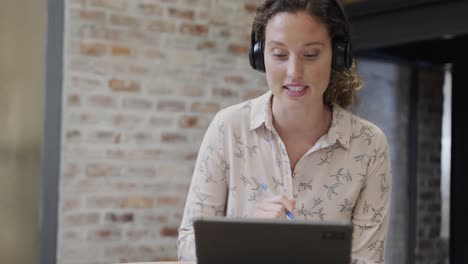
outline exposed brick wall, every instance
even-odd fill
[[[421,70],[419,74],[419,81],[420,87],[418,93],[418,146],[417,169],[417,197],[416,230],[416,263],[443,263],[441,241],[440,237],[441,229],[441,194],[440,190],[441,180],[441,145],[443,102],[443,93],[444,71],[441,69]]]
[[[247,51],[250,39],[251,23],[258,0],[225,1],[212,0],[68,0],[65,5],[66,20],[64,62],[63,128],[58,245],[58,263],[66,264],[169,260],[176,259],[176,236],[198,148],[205,131],[215,112],[227,106],[256,96],[267,90],[264,76],[251,70],[248,64]]]

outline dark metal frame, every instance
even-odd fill
[[[409,113],[408,146],[409,152],[408,159],[408,188],[407,186],[409,204],[408,211],[408,233],[407,240],[408,238],[407,264],[415,263],[416,235],[417,207],[417,194],[418,186],[417,182],[418,180],[417,176],[418,144],[418,102],[419,80],[419,68],[413,65],[411,75],[411,85],[409,95]]]
[[[46,63],[46,80],[43,136],[42,157],[41,197],[40,216],[40,239],[39,264],[55,264],[57,261],[57,242],[59,193],[60,157],[62,98],[63,58],[64,6],[64,1],[58,0],[47,0],[47,12]]]
[[[451,162],[450,225],[450,243],[449,247],[450,255],[450,263],[461,264],[466,262],[467,258],[466,254],[468,251],[468,243],[466,237],[468,233],[468,227],[466,224],[468,220],[468,205],[466,202],[466,189],[468,185],[468,179],[466,173],[466,159],[468,152],[468,127],[466,124],[466,117],[468,113],[466,105],[467,92],[465,88],[466,84],[466,73],[468,69],[466,62],[468,58],[468,54],[465,50],[454,62],[452,70],[453,81],[452,98],[452,143]]]
[[[420,4],[417,8],[411,8],[397,12],[390,12],[375,14],[369,6],[366,10],[364,6],[359,12],[351,6],[347,7],[346,10],[350,18],[351,30],[353,34],[353,43],[356,50],[366,50],[391,46],[395,45],[440,38],[460,35],[468,33],[468,16],[466,15],[468,8],[468,1],[464,0],[447,0],[440,3],[440,1],[424,5]]]
[[[447,3],[448,2],[461,1],[459,0],[410,0],[412,1],[404,0],[370,0],[368,1],[359,1],[355,3],[347,4],[346,7],[348,11],[350,17],[356,18],[359,17],[373,15],[377,15],[381,13],[396,12],[403,10],[407,10],[410,8],[417,8],[423,5]]]

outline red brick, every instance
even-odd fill
[[[83,232],[71,231],[64,231],[62,237],[64,241],[69,242],[78,243],[82,243],[83,241]]]
[[[148,229],[129,229],[131,230],[127,230],[125,234],[126,238],[131,241],[138,241],[147,238],[149,238],[151,233]]]
[[[171,112],[184,112],[185,110],[185,103],[180,101],[162,100],[158,102],[157,109],[158,111]]]
[[[245,4],[244,5],[244,10],[248,12],[249,13],[256,13],[257,9],[257,5],[248,3],[247,3]]]
[[[198,83],[198,82],[194,82],[186,85],[184,88],[179,90],[178,93],[178,94],[183,96],[198,97],[205,95],[206,91],[206,87],[203,85]]]
[[[110,17],[110,21],[112,25],[118,26],[122,26],[131,28],[135,28],[138,27],[139,23],[137,19],[134,17],[122,15],[112,14]]]
[[[81,141],[81,132],[79,130],[73,129],[66,132],[66,140],[70,142],[77,142]]]
[[[166,117],[154,116],[149,119],[149,125],[157,127],[162,127],[166,128],[173,125],[174,123],[174,118],[170,116],[171,117]]]
[[[107,213],[105,217],[106,221],[108,222],[115,223],[119,223],[123,224],[128,223],[133,223],[134,221],[134,214],[132,213]]]
[[[182,202],[180,197],[159,196],[158,198],[157,196],[156,204],[159,206],[180,206]]]
[[[213,94],[214,98],[218,98],[225,99],[234,98],[238,96],[238,92],[235,91],[231,89],[223,88],[214,88],[213,90]]]
[[[129,154],[132,158],[144,160],[158,160],[166,154],[166,151],[158,148],[155,148],[151,149],[146,149],[135,151]]]
[[[79,11],[79,19],[83,21],[89,22],[100,23],[105,21],[106,17],[106,16],[105,12],[101,11],[87,10],[83,10]]]
[[[247,81],[244,77],[236,75],[227,75],[229,76],[225,76],[224,79],[225,83],[229,84],[242,85],[246,83]]]
[[[78,76],[73,76],[72,78],[71,76],[70,84],[72,89],[81,90],[92,90],[90,91],[96,90],[102,87],[102,82],[98,79],[89,78]]]
[[[98,209],[100,209],[119,208],[122,202],[122,198],[118,197],[109,196],[105,196],[101,195],[101,196],[88,197],[86,200],[86,206],[87,208]]]
[[[192,104],[191,110],[197,112],[209,112],[214,113],[220,110],[220,105],[217,103],[202,103],[196,102]]]
[[[209,20],[210,16],[210,12],[207,10],[200,10],[198,13],[198,14],[195,19],[198,20],[206,21]]]
[[[102,8],[115,10],[122,11],[126,10],[127,6],[127,1],[125,0],[90,0],[90,5],[96,7],[100,7]]]
[[[63,176],[67,178],[74,178],[79,175],[79,174],[81,171],[79,165],[75,163],[71,163],[67,162],[63,167]]]
[[[196,160],[198,156],[198,152],[193,152],[186,154],[184,157],[185,160],[193,161],[197,161]]]
[[[166,143],[182,143],[187,142],[187,138],[185,135],[178,133],[162,133],[161,138],[161,142]]]
[[[107,47],[105,44],[92,42],[88,43],[84,42],[80,44],[80,52],[82,55],[93,56],[101,56],[105,55],[107,51]]]
[[[249,47],[250,46],[245,45],[235,44],[231,44],[228,49],[229,49],[230,52],[236,55],[246,55],[248,53]]]
[[[68,3],[70,6],[75,7],[75,6],[80,7],[84,7],[85,5],[85,0],[70,0]]]
[[[99,223],[99,214],[97,213],[73,213],[75,214],[70,214],[64,215],[63,224],[66,226],[78,226],[95,225]]]
[[[158,49],[152,49],[154,48],[146,50],[145,55],[148,59],[162,60],[166,59],[167,55],[167,54],[162,51]]]
[[[77,106],[81,105],[81,99],[80,95],[76,94],[72,94],[67,96],[67,106]]]
[[[198,116],[182,116],[179,120],[179,126],[182,128],[195,128],[204,129],[208,127],[208,123],[200,117]]]
[[[113,131],[107,131],[104,130],[100,131],[95,131],[90,133],[88,137],[88,142],[93,143],[102,143],[117,144],[121,142],[121,133]]]
[[[176,30],[176,26],[175,22],[169,21],[159,20],[155,20],[151,22],[148,27],[148,30],[153,31],[155,31],[165,33],[174,33]]]
[[[161,236],[166,237],[177,237],[178,233],[178,228],[174,227],[164,227],[161,231]]]
[[[212,41],[203,41],[197,45],[197,49],[202,51],[207,50],[211,51],[216,50],[217,46],[216,42]]]
[[[124,56],[128,57],[132,55],[133,51],[131,48],[119,45],[113,45],[111,48],[111,54],[114,56]]]
[[[106,95],[92,95],[88,97],[88,102],[90,106],[92,106],[102,108],[115,108],[117,104],[116,102],[116,98],[112,96]]]
[[[178,8],[170,8],[168,9],[169,13],[170,18],[171,17],[183,19],[193,20],[195,15],[193,10],[186,10]]]
[[[98,113],[80,112],[72,112],[68,114],[68,118],[67,119],[70,123],[71,124],[96,124],[100,122],[101,120],[101,115],[97,114]]]
[[[154,141],[153,134],[150,132],[131,132],[126,134],[125,143],[145,144],[150,144],[155,143]]]
[[[62,207],[62,211],[65,212],[76,210],[80,208],[81,204],[80,199],[76,197],[65,197],[67,198],[63,198]]]
[[[123,103],[123,107],[127,109],[142,110],[147,110],[151,109],[153,105],[152,101],[147,99],[141,98],[124,98]]]
[[[92,163],[94,164],[89,164],[86,168],[86,172],[87,176],[92,177],[96,177],[115,176],[120,176],[121,174],[120,170],[121,170],[118,166],[110,164],[102,163]]]
[[[132,166],[128,168],[125,175],[131,178],[141,177],[144,178],[154,178],[156,175],[156,169],[152,166],[144,166],[140,167],[134,166]]]
[[[163,82],[154,82],[156,83],[151,83],[146,86],[146,91],[147,89],[148,93],[159,95],[170,95],[174,92],[172,91],[178,88],[176,86],[174,89],[174,84],[167,83]]]
[[[232,35],[230,30],[228,29],[223,29],[225,30],[221,30],[219,33],[219,36],[223,38],[231,38]]]
[[[110,192],[125,193],[136,192],[137,190],[141,190],[141,186],[133,182],[112,182],[105,187],[107,187],[107,191]]]
[[[198,24],[196,24],[182,23],[180,27],[180,33],[185,34],[187,34],[195,36],[207,36],[208,32],[208,27],[204,25]]]
[[[153,206],[153,200],[151,197],[141,196],[135,196],[131,197],[128,197],[123,200],[120,207],[123,208],[152,208]]]
[[[106,152],[106,157],[113,159],[125,159],[127,158],[127,154],[125,150],[121,149],[107,149]]]
[[[124,127],[133,128],[137,126],[143,122],[143,118],[141,116],[134,114],[130,114],[121,113],[114,115],[112,118],[112,124],[116,127]]]
[[[129,73],[133,75],[137,75],[145,77],[149,75],[151,72],[150,73],[150,68],[145,66],[139,65],[130,65],[129,68]]]
[[[101,249],[95,245],[83,244],[65,244],[60,246],[59,259],[74,259],[82,261],[89,264],[97,264],[95,260],[102,257],[101,253]]]
[[[136,81],[127,81],[115,78],[114,78],[110,80],[109,80],[108,84],[112,91],[117,92],[133,92],[133,93],[141,91],[140,90],[140,83]]]
[[[152,225],[167,224],[168,222],[169,217],[167,215],[157,214],[150,214],[143,216],[143,223],[146,224]]]
[[[159,16],[163,14],[163,10],[159,4],[153,3],[139,3],[137,8],[140,14],[149,15],[157,15]]]
[[[210,16],[209,24],[211,25],[218,26],[223,26],[227,24],[226,17],[221,15],[214,15]]]
[[[121,239],[122,235],[122,231],[119,229],[114,228],[112,229],[100,229],[95,231],[88,234],[88,239],[92,241],[102,242],[107,241],[117,241]]]

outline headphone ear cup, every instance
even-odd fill
[[[350,43],[343,37],[336,37],[333,41],[333,48],[332,67],[334,70],[339,71],[350,68],[352,64],[352,60]]]
[[[254,69],[259,71],[261,72],[265,72],[264,57],[264,46],[263,41],[257,41],[254,45],[252,49],[252,54],[251,52],[252,59],[251,64]],[[254,65],[252,65],[252,60],[253,62]]]
[[[352,51],[351,43],[348,41],[347,43],[346,41],[346,46],[345,61],[345,65],[346,69],[350,69],[352,65],[353,62]]]
[[[342,40],[343,39],[336,37],[338,38],[334,38],[333,43],[332,67],[335,71],[340,71],[344,69],[346,64],[345,59],[345,53],[346,48]]]
[[[254,51],[255,47],[254,49],[255,44],[251,44],[249,48],[249,62],[251,67],[255,70],[256,70],[255,59],[255,55]]]

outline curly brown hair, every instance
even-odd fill
[[[344,33],[346,25],[340,9],[335,0],[266,0],[262,5],[258,7],[257,13],[254,20],[253,27],[256,40],[265,40],[265,32],[268,21],[277,14],[282,12],[293,13],[304,12],[316,18],[327,26],[331,39]],[[363,87],[363,82],[360,76],[355,72],[357,68],[357,62],[354,58],[351,68],[338,71],[332,69],[329,85],[324,94],[324,103],[330,106],[336,104],[344,108],[351,108],[356,102],[356,92]]]

